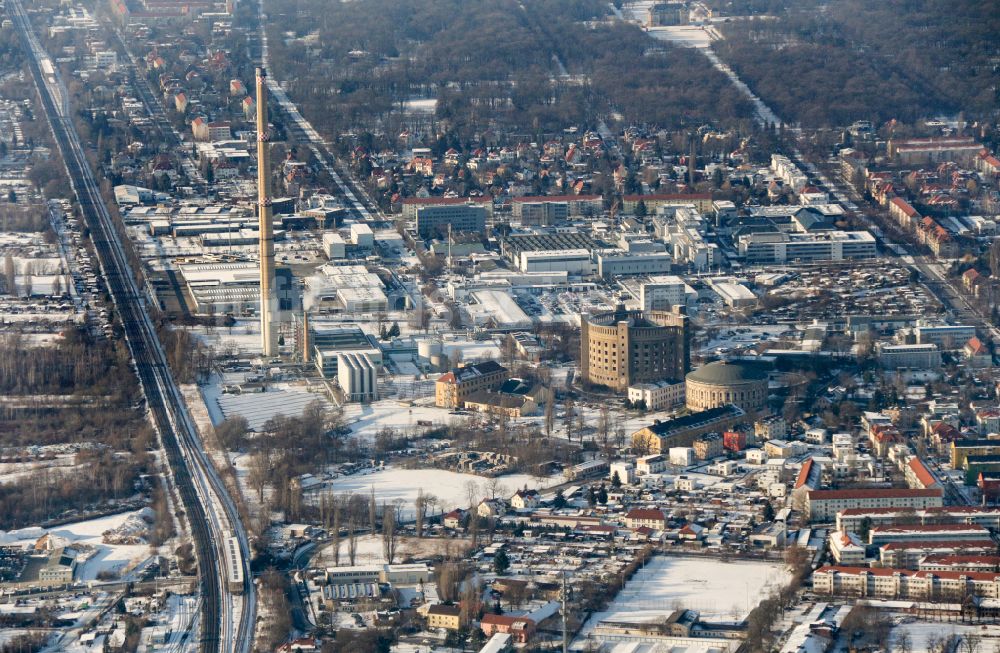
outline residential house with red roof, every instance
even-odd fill
[[[662,510],[656,509],[631,509],[625,516],[625,523],[628,528],[633,529],[644,527],[661,530],[666,527],[666,517]]]
[[[528,643],[535,631],[535,622],[528,617],[490,614],[485,614],[480,621],[481,629],[486,637],[491,637],[497,633],[510,634],[514,642],[522,644]]]
[[[972,367],[977,368],[993,367],[992,355],[987,346],[977,337],[974,336],[965,343],[962,350],[963,356],[968,364]]]
[[[904,474],[908,487],[915,489],[936,489],[942,487],[939,481],[922,460],[913,455],[906,463],[904,469]]]

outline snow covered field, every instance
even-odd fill
[[[408,432],[420,423],[429,423],[435,426],[446,426],[453,422],[461,423],[461,417],[452,414],[449,409],[428,405],[407,405],[397,400],[387,399],[368,404],[351,403],[343,406],[344,419],[354,435],[368,440],[373,439],[376,433],[383,428],[391,428],[400,432]],[[425,401],[433,402],[433,398]]]
[[[594,614],[581,632],[582,639],[602,620],[645,622],[664,617],[681,607],[698,611],[706,621],[724,622],[743,619],[771,589],[787,583],[789,576],[784,564],[763,562],[723,562],[717,559],[659,556],[640,570],[618,595],[607,611]]]
[[[434,513],[447,512],[457,507],[468,506],[467,485],[470,481],[478,485],[477,499],[487,498],[488,494],[485,485],[489,479],[478,476],[434,469],[406,469],[390,467],[373,473],[348,476],[336,480],[332,487],[337,494],[352,493],[368,496],[373,487],[378,502],[392,503],[398,500],[404,501],[401,510],[402,519],[409,520],[413,518],[415,500],[421,487],[426,494],[432,494],[439,499]],[[540,480],[525,473],[499,477],[499,481],[505,491],[497,493],[509,498],[516,490],[526,485],[530,488],[544,488],[562,482],[561,477]]]

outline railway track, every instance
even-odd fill
[[[252,644],[255,609],[255,590],[249,570],[249,544],[236,508],[206,455],[167,364],[166,359],[116,228],[105,206],[71,119],[65,90],[48,56],[41,47],[19,0],[8,0],[7,11],[20,37],[39,96],[97,254],[100,268],[122,327],[152,420],[157,429],[174,482],[185,510],[199,565],[199,584],[201,595],[201,631],[200,650],[206,653],[249,651]],[[239,624],[234,623],[235,598],[226,590],[222,532],[233,531],[239,541],[245,573]]]

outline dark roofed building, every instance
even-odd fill
[[[656,421],[651,425],[637,431],[632,436],[632,447],[638,451],[649,453],[661,453],[672,447],[691,446],[696,438],[704,433],[721,432],[728,430],[745,419],[748,414],[736,405],[728,405],[689,414],[666,421]]]
[[[507,380],[509,372],[506,368],[492,360],[453,369],[439,377],[436,383],[436,406],[450,408],[457,408],[462,407],[466,399],[474,393],[489,390],[497,390],[503,382]]]
[[[564,250],[583,250],[592,251],[596,245],[594,241],[586,234],[579,232],[563,232],[559,233],[539,234],[512,234],[502,240],[501,249],[503,256],[512,262],[519,262],[521,252]]]

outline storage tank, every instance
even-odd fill
[[[424,360],[429,360],[433,357],[442,353],[442,342],[435,340],[422,340],[418,342],[418,357]]]

